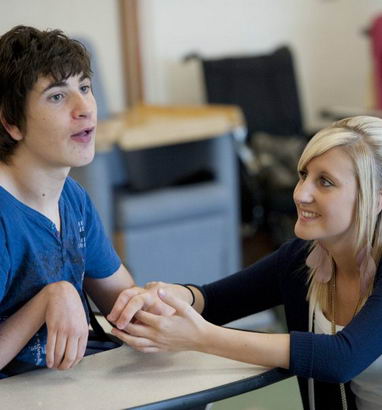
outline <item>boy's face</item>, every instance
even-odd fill
[[[43,167],[56,168],[63,168],[81,166],[85,165],[92,161],[94,155],[97,109],[95,100],[91,90],[91,84],[90,79],[77,75],[57,83],[51,77],[40,77],[28,95],[26,101],[26,123],[23,130],[16,129],[15,139],[19,140],[19,145],[15,155],[25,155]]]

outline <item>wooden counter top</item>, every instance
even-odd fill
[[[156,105],[140,105],[132,109],[117,115],[111,119],[99,122],[97,133],[97,151],[109,150],[114,143],[126,150],[135,150],[194,141],[221,135],[231,131],[236,128],[245,126],[241,110],[237,106],[219,105],[160,106]]]

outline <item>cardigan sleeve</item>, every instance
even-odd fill
[[[286,243],[278,250],[269,255],[247,268],[234,274],[209,284],[203,286],[201,289],[205,299],[205,308],[202,314],[205,318],[213,323],[220,325],[245,316],[265,310],[283,303],[283,293],[282,286],[284,273],[289,270],[290,254],[291,247],[295,247],[297,240]],[[298,241],[298,247],[301,248],[302,241]]]
[[[349,381],[364,370],[382,354],[382,281],[380,273],[381,267],[379,267],[378,276],[373,292],[361,310],[346,327],[335,335],[314,334],[307,332],[291,332],[291,345],[290,370],[295,374],[306,378],[311,377],[317,380],[336,383]]]

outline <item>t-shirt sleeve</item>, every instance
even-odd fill
[[[96,278],[104,278],[109,276],[116,272],[121,265],[121,261],[114,248],[110,240],[105,233],[103,226],[98,213],[87,193],[85,191],[85,224],[86,246],[85,276]]]
[[[10,262],[8,250],[4,232],[3,228],[0,224],[0,303],[4,297],[9,276],[10,266]]]

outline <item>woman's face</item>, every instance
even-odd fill
[[[331,245],[350,244],[352,240],[352,235],[354,231],[353,224],[357,192],[357,183],[353,164],[347,153],[340,147],[335,147],[321,155],[312,159],[307,165],[305,169],[300,170],[300,178],[294,191],[294,199],[297,209],[298,217],[295,227],[295,234],[299,237],[306,240],[318,240],[324,245]]]

